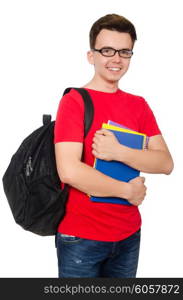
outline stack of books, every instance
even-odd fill
[[[109,120],[108,123],[103,123],[101,127],[113,132],[117,139],[121,144],[131,148],[138,149],[143,149],[147,148],[148,138],[145,134],[134,131],[113,121]],[[115,179],[127,182],[136,177],[140,175],[140,171],[133,168],[121,162],[117,161],[106,161],[101,159],[95,158],[94,164],[94,168],[103,173]],[[90,196],[91,201],[96,202],[113,203],[115,204],[132,205],[125,199],[114,197],[100,197]]]

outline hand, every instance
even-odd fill
[[[146,195],[146,191],[147,189],[145,185],[144,186],[145,178],[143,177],[136,177],[128,182],[131,186],[131,194],[129,198],[127,200],[132,204],[136,206],[140,205],[144,199]]]
[[[97,158],[102,159],[107,161],[116,160],[117,155],[120,144],[114,134],[110,131],[106,129],[102,129],[97,131],[96,132],[93,139],[92,149],[92,154]]]

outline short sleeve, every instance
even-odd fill
[[[80,94],[76,93],[78,92],[76,91],[71,92],[63,96],[59,104],[59,105],[56,118],[54,130],[54,143],[70,141],[71,142],[83,142],[84,136],[84,104]]]
[[[146,101],[142,98],[144,103],[143,108],[143,109],[140,121],[140,132],[144,133],[149,137],[156,135],[161,134],[161,132],[157,123],[156,119],[152,110]]]

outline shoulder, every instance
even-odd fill
[[[140,113],[141,113],[146,110],[149,109],[149,106],[147,102],[143,96],[134,94],[124,91],[120,90],[120,94],[123,99],[125,99],[126,105],[128,105],[132,109]]]
[[[73,111],[76,110],[80,110],[83,114],[84,112],[84,102],[81,95],[75,90],[73,89],[72,88],[69,92],[62,96],[59,105],[59,110],[65,110],[65,109]]]
[[[78,91],[73,88],[69,91],[69,92],[64,95],[63,96],[61,100],[64,102],[74,102],[82,106],[83,106],[83,101],[82,97],[79,93]]]
[[[122,96],[129,100],[130,101],[141,103],[143,104],[147,102],[146,101],[142,96],[134,94],[124,91],[120,90],[120,92],[121,96]]]

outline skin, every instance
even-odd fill
[[[130,59],[121,58],[117,52],[114,57],[104,57],[99,53],[91,50],[87,52],[87,56],[89,63],[94,66],[95,73],[93,78],[85,87],[93,89],[110,93],[115,92],[118,88],[118,83],[121,78],[127,71],[129,67],[130,63]],[[125,48],[129,49],[133,49],[133,44],[130,35],[127,33],[121,33],[104,29],[101,30],[96,39],[95,48],[100,49],[104,47],[111,47],[115,49],[121,49]],[[121,69],[118,71],[113,71],[109,69],[111,67],[117,67]]]
[[[92,152],[95,157],[98,158],[109,161],[114,160],[120,161],[129,165],[143,172],[150,173],[161,173],[170,174],[173,169],[173,161],[167,146],[162,136],[160,135],[151,137],[148,146],[148,150],[138,150],[129,148],[120,144],[113,133],[105,129],[101,129],[95,133],[92,146],[93,150]],[[93,78],[85,87],[96,89],[100,86],[104,92],[115,92],[118,88],[119,81],[129,68],[131,59],[122,58],[117,53],[112,57],[104,57],[99,52],[89,51],[87,54],[89,63],[95,66],[95,74]],[[111,47],[115,49],[120,49],[124,48],[133,49],[133,43],[129,34],[127,33],[121,33],[104,29],[103,28],[97,37],[96,41],[95,48],[100,49],[103,47]],[[112,71],[109,67],[117,67],[121,69],[118,71]]]
[[[119,181],[105,175],[93,168],[81,162],[81,157],[83,149],[83,144],[74,142],[62,142],[55,145],[55,149],[58,172],[62,181],[69,184],[87,194],[101,197],[108,196],[112,196],[124,198],[134,205],[139,206],[146,196],[145,177],[138,177],[127,183]],[[147,150],[138,150],[129,148],[120,144],[112,133],[105,129],[101,129],[94,134],[92,148],[92,152],[95,157],[110,161],[111,160],[117,160],[122,162],[141,171],[149,173],[155,173],[170,174],[173,169],[173,161],[165,141],[161,135],[151,137],[149,141]],[[127,71],[129,67],[131,59],[121,58],[117,52],[114,57],[103,57],[100,53],[91,50],[87,52],[88,61],[94,68],[94,75],[91,81],[83,87],[109,93],[117,92],[119,81]],[[133,49],[133,43],[129,34],[104,29],[101,30],[96,39],[95,48],[100,49],[104,47],[111,47],[118,50],[124,48]],[[118,68],[118,70],[112,70],[112,68]]]

